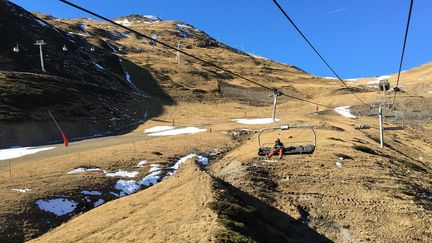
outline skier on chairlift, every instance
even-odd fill
[[[271,158],[274,154],[279,153],[279,159],[282,159],[284,147],[284,145],[280,140],[278,137],[275,142],[274,146],[272,150],[267,156],[270,160]]]

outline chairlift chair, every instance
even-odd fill
[[[307,125],[284,125],[279,127],[265,128],[260,131],[258,135],[258,156],[265,156],[269,154],[273,149],[273,144],[262,144],[261,139],[262,134],[266,132],[275,131],[285,131],[291,129],[309,129],[313,138],[313,143],[311,144],[297,145],[289,146],[286,145],[283,150],[284,155],[307,154],[313,154],[315,150],[316,146],[316,135],[315,131],[311,126]]]
[[[13,50],[15,53],[19,53],[20,51],[19,49],[19,45],[17,44],[13,49]]]

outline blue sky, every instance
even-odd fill
[[[279,0],[281,4],[310,40],[333,67],[339,75],[345,78],[367,77],[393,73],[398,70],[410,0],[328,0],[324,1],[314,0],[291,1]],[[71,0],[71,1],[111,18],[134,14],[155,15],[165,20],[179,20],[191,24],[227,44],[244,51],[293,65],[319,76],[333,76],[327,68],[281,14],[271,0],[223,0],[213,1],[191,0],[184,1],[164,0]],[[417,0],[414,4],[412,20],[403,69],[409,69],[432,60],[432,4],[431,0]],[[30,11],[37,11],[60,17],[72,18],[89,16],[56,0],[31,1],[27,0],[11,0]]]

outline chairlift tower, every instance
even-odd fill
[[[40,50],[40,56],[41,64],[41,68],[42,72],[46,72],[44,65],[43,52],[42,46],[46,45],[46,41],[45,43],[44,40],[38,40],[33,44],[39,46]]]
[[[391,109],[392,105],[388,103],[382,103],[378,105],[378,112],[379,124],[380,142],[380,146],[382,149],[385,145],[384,138],[384,129],[385,131],[384,124],[384,118],[389,117],[384,114],[383,113],[383,108]],[[372,106],[372,108],[377,108],[376,104],[375,106]]]
[[[278,90],[275,87],[273,90],[273,94],[270,95],[271,98],[273,95],[273,103],[272,118],[273,122],[276,122],[276,110],[277,102],[277,98],[283,94]]]
[[[380,147],[383,148],[384,146],[384,133],[383,120],[382,107],[380,104],[379,109],[379,118],[380,134]]]
[[[181,60],[180,55],[180,51],[177,51],[176,58],[177,65],[178,64],[180,64]],[[177,42],[177,48],[180,49],[181,43],[179,42]]]
[[[151,42],[152,48],[157,45],[156,41],[158,37],[156,33],[152,33],[151,36]]]

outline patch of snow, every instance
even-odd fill
[[[106,202],[102,199],[100,199],[93,204],[95,208],[96,207],[97,207],[105,203]]]
[[[343,167],[341,166],[343,166],[341,162],[336,162],[335,165],[336,163],[336,167],[341,168]]]
[[[126,26],[130,26],[131,24],[131,22],[127,19],[122,19],[124,20],[119,20],[115,21],[115,23],[120,24]]]
[[[174,126],[156,126],[158,127],[154,127],[147,129],[145,129],[144,133],[152,133],[164,131],[169,130],[171,130],[175,128]]]
[[[120,180],[116,182],[115,189],[116,189],[120,191],[120,197],[134,193],[140,189],[141,187],[138,183],[133,180],[125,181],[127,180]]]
[[[231,121],[234,121],[241,124],[246,124],[250,125],[255,124],[268,124],[273,123],[273,119],[271,118],[258,118],[254,119],[235,119]],[[280,121],[280,119],[276,119],[276,121]]]
[[[29,147],[24,147],[22,148],[18,147],[20,148],[16,148],[6,149],[0,150],[0,160],[5,160],[17,158],[22,157],[28,155],[34,154],[40,152],[50,150],[56,148],[56,147],[37,148]]]
[[[188,38],[192,37],[192,33],[191,35],[190,31],[196,31],[194,30],[196,29],[191,26],[183,24],[177,24],[173,27],[180,32],[180,37],[184,38]]]
[[[101,192],[97,191],[90,191],[85,190],[81,191],[81,194],[86,195],[92,195],[101,196],[102,194]]]
[[[186,156],[179,159],[174,165],[175,166],[169,167],[172,169],[176,171],[177,169],[178,171],[179,166],[184,163],[188,160],[196,157],[198,155],[194,154],[190,154]]]
[[[140,161],[137,165],[138,168],[142,168],[149,162],[146,160],[142,160],[144,161]]]
[[[89,35],[85,34],[72,32],[68,32],[68,34],[72,36],[77,35],[82,37],[86,37]]]
[[[118,193],[112,192],[108,193],[116,197],[121,197]]]
[[[88,32],[86,32],[87,26],[87,25],[83,23],[80,23],[79,26],[82,31],[86,33]]]
[[[105,42],[109,48],[114,52],[112,53],[118,54],[117,50],[115,49],[117,48],[115,48],[107,42]],[[119,57],[119,62],[121,63],[124,61],[120,58]]]
[[[389,79],[391,76],[388,75],[385,75],[377,77],[377,81],[386,80],[384,79]]]
[[[199,164],[204,165],[208,165],[209,161],[210,160],[206,157],[202,156],[197,156],[197,160]]]
[[[40,25],[44,27],[48,27],[48,25],[44,22],[38,19],[36,19],[34,20],[40,24]]]
[[[146,18],[151,21],[145,22],[146,23],[151,23],[160,22],[161,19],[153,15],[144,15],[142,16]]]
[[[156,132],[148,134],[148,136],[171,136],[187,134],[193,134],[207,131],[207,129],[202,129],[194,127],[185,127],[187,128],[182,128],[166,130],[167,131]]]
[[[338,78],[333,77],[320,77],[323,79],[329,79],[334,80]]]
[[[113,32],[107,31],[111,36],[111,38],[116,39],[123,39],[128,38],[131,36],[126,32]]]
[[[151,167],[149,171],[151,172],[158,171],[162,170],[161,169],[161,165],[159,164],[152,164],[150,165]]]
[[[252,53],[246,53],[249,55],[255,58],[260,59],[266,60],[270,60],[270,59],[260,56],[256,55]]]
[[[81,173],[88,172],[103,171],[99,168],[89,168],[79,167],[81,168],[77,168],[67,173],[68,174],[72,174]]]
[[[133,84],[132,79],[131,81],[131,77],[129,73],[125,71],[125,77],[127,81],[131,84]]]
[[[31,189],[13,189],[11,190],[17,192],[22,193],[26,193],[31,191]]]
[[[351,82],[355,82],[360,78],[354,78],[350,79],[344,79],[347,81]]]
[[[379,80],[373,80],[375,81],[370,81],[366,84],[369,85],[375,85],[379,83]]]
[[[102,66],[94,62],[93,63],[97,68],[101,70],[105,70],[106,69]]]
[[[177,27],[181,29],[187,29],[194,30],[195,28],[191,26],[184,24],[176,24],[176,28]]]
[[[341,106],[343,107],[338,107],[334,109],[334,111],[341,115],[345,117],[352,118],[356,118],[356,116],[352,115],[350,110],[350,106]]]
[[[155,171],[145,177],[141,180],[140,184],[146,186],[152,186],[160,182],[163,178],[162,174],[161,176],[161,171]]]
[[[118,172],[110,173],[106,173],[105,176],[110,177],[122,177],[133,178],[137,176],[138,176],[139,172],[137,171],[130,172],[126,171],[120,170]]]
[[[46,200],[40,199],[35,202],[39,209],[45,211],[52,213],[58,216],[62,216],[70,213],[75,210],[78,204],[78,203],[72,200],[62,198],[58,198],[56,199],[52,199]]]

